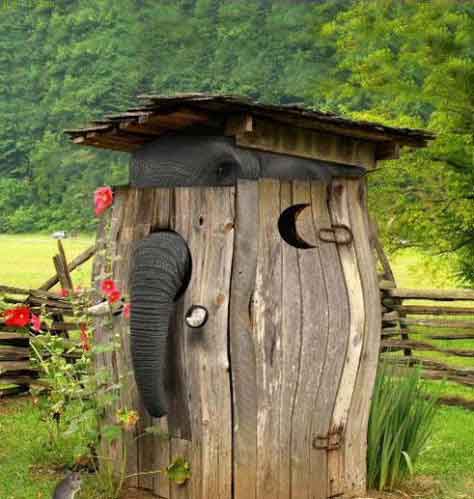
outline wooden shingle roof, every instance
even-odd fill
[[[353,120],[330,113],[294,105],[274,105],[260,103],[244,97],[231,95],[216,95],[197,93],[190,93],[171,96],[149,95],[138,96],[142,104],[119,114],[107,115],[102,119],[82,128],[64,130],[74,143],[119,151],[132,152],[161,135],[169,131],[195,129],[218,134],[227,134],[233,117],[241,117],[262,118],[287,125],[377,143],[381,148],[395,146],[423,147],[435,137],[433,133],[415,129],[391,127],[372,122]]]

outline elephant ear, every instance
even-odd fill
[[[191,274],[191,258],[187,244],[179,234],[171,231],[159,231],[136,243],[132,259],[132,269],[130,283],[131,307],[130,327],[131,331],[131,352],[134,373],[139,393],[149,414],[154,417],[160,417],[166,415],[168,404],[164,384],[166,369],[168,337],[171,317],[174,312],[176,299],[186,290]]]

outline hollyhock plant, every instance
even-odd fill
[[[86,324],[80,324],[80,337],[81,343],[83,350],[87,352],[91,350],[90,338],[87,326]]]
[[[113,292],[117,291],[117,287],[115,281],[112,279],[105,279],[101,284],[101,290],[105,295],[109,295]]]
[[[108,302],[112,304],[118,302],[121,298],[122,296],[120,291],[118,290],[114,290],[108,294]]]
[[[123,312],[122,311],[124,318],[128,320],[130,319],[131,311],[131,304],[129,303],[127,303],[124,305]]]
[[[30,323],[31,317],[31,312],[28,306],[21,306],[12,309],[4,310],[5,321],[6,326],[20,327],[24,327]]]
[[[99,216],[107,210],[113,203],[113,192],[111,188],[107,186],[96,189],[94,194],[95,214]]]
[[[117,419],[123,426],[126,431],[132,431],[135,427],[139,420],[139,416],[137,412],[133,410],[126,410],[124,409],[117,412]]]
[[[38,333],[41,329],[41,320],[40,316],[34,315],[36,314],[31,313],[31,317],[30,322],[32,326],[33,330],[37,331]]]

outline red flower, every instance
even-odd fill
[[[66,289],[62,288],[59,293],[60,296],[64,298],[68,297],[70,293],[68,289]]]
[[[129,303],[127,303],[124,305],[123,312],[122,311],[124,318],[128,320],[130,319],[131,309],[131,304]]]
[[[91,348],[89,332],[88,333],[87,325],[82,323],[79,327],[80,327],[80,338],[82,347],[84,351],[88,352]]]
[[[115,303],[120,300],[122,296],[120,291],[118,290],[114,290],[108,294],[108,299],[109,303]]]
[[[33,330],[38,331],[38,333],[41,329],[41,320],[40,316],[34,315],[36,314],[31,313],[31,317],[30,322],[32,326]]]
[[[112,205],[113,201],[113,191],[109,186],[98,188],[95,192],[94,196],[95,212],[96,216],[100,216],[104,212]]]
[[[4,311],[5,321],[6,326],[22,327],[26,327],[30,322],[31,318],[31,312],[28,306],[22,306],[13,309],[9,309]]]
[[[106,295],[110,295],[113,292],[117,291],[117,287],[115,281],[112,279],[105,279],[101,284],[101,288],[102,292]]]

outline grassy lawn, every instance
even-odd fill
[[[42,421],[40,411],[28,397],[0,402],[0,499],[49,499],[55,484],[64,474],[64,466],[72,462],[77,442],[64,441],[58,449],[51,442],[46,423]],[[452,407],[443,407],[436,417],[434,434],[416,467],[416,477],[399,495],[384,495],[383,497],[434,499],[474,499],[474,412]],[[56,251],[56,242],[49,237],[41,235],[22,236],[0,236],[0,283],[25,287],[35,287],[54,273],[51,258]],[[394,268],[399,285],[406,287],[439,287],[454,286],[445,261],[433,264],[433,260],[422,257],[411,249],[397,255],[394,259]],[[82,237],[64,241],[68,259],[72,258],[88,247],[93,241],[93,237]],[[442,388],[443,392],[474,398],[474,389],[446,383]],[[90,262],[89,265],[73,274],[75,284],[87,285],[90,281]],[[90,486],[74,499],[93,499],[106,496],[95,495]],[[430,389],[441,386],[430,382]],[[472,359],[462,360],[472,365]]]
[[[0,235],[0,284],[20,287],[31,288],[39,287],[42,283],[55,273],[52,257],[58,252],[56,241],[48,235],[40,234],[29,234],[27,235]],[[87,235],[64,240],[63,243],[68,261],[72,259],[93,244],[94,238]],[[86,286],[90,285],[91,260],[74,271],[72,275],[74,284]]]

